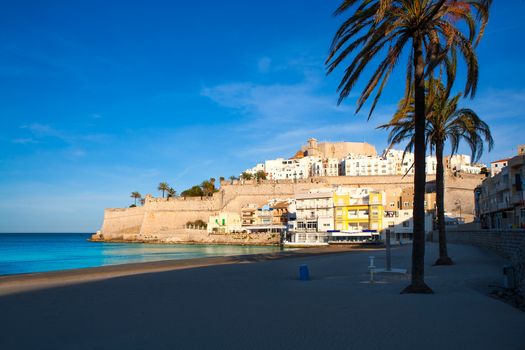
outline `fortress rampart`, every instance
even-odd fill
[[[340,186],[355,187],[366,187],[386,191],[413,186],[413,177],[392,176],[340,177],[322,177],[305,179],[297,181],[246,181],[222,182],[220,190],[209,197],[147,198],[144,206],[132,208],[107,208],[104,213],[104,220],[101,230],[93,236],[93,240],[177,243],[266,244],[279,244],[279,240],[274,237],[251,236],[241,237],[214,237],[205,232],[184,229],[184,225],[189,221],[202,220],[207,222],[210,215],[216,215],[221,211],[240,212],[241,208],[252,203],[260,206],[274,198],[287,199],[315,188],[328,188]],[[474,199],[473,190],[481,181],[481,177],[476,175],[463,175],[464,178],[446,177],[446,210],[454,212],[460,200],[463,214],[472,213]],[[431,175],[427,177],[427,187],[434,187],[435,176]]]

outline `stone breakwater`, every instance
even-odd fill
[[[92,241],[103,241],[122,242],[143,243],[176,244],[207,244],[230,245],[280,245],[281,242],[279,234],[273,233],[231,233],[227,234],[221,233],[209,233],[205,230],[199,229],[175,229],[168,232],[162,232],[151,234],[131,234],[113,235],[108,239],[102,232],[94,234],[91,238]]]
[[[95,241],[110,241],[133,242],[214,244],[251,244],[255,245],[280,244],[280,237],[270,234],[210,234],[203,230],[186,229],[185,224],[190,221],[201,220],[207,222],[209,217],[223,211],[240,212],[241,208],[252,203],[260,206],[274,198],[293,198],[296,194],[305,193],[314,188],[327,188],[339,186],[356,187],[366,187],[384,191],[412,187],[414,177],[390,176],[340,177],[327,177],[311,178],[295,182],[289,181],[263,181],[259,183],[251,181],[237,182],[222,182],[220,190],[212,196],[200,198],[180,197],[167,199],[159,198],[147,198],[143,206],[131,208],[110,208],[105,210],[103,224],[100,230],[91,239]],[[448,212],[455,209],[454,201],[460,199],[463,204],[463,213],[473,210],[473,190],[481,181],[481,176],[465,175],[461,178],[446,176],[446,183],[448,198],[446,205]],[[435,180],[435,176],[427,176],[428,186],[432,187]]]

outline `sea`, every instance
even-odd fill
[[[281,247],[267,246],[200,245],[168,245],[154,244],[89,242],[88,239],[92,234],[80,233],[0,233],[0,275],[8,275],[73,269],[132,263],[197,258],[217,256],[225,256],[264,253],[280,251]]]

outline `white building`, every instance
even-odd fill
[[[426,174],[436,174],[437,170],[437,158],[434,156],[426,156],[425,160],[426,170]]]
[[[326,232],[334,229],[334,218],[333,193],[331,189],[314,189],[307,193],[296,195],[295,201],[296,217],[296,230],[299,232]]]
[[[395,159],[387,159],[380,157],[351,154],[342,160],[341,165],[342,173],[346,176],[361,176],[384,175],[397,175],[397,163]]]
[[[265,171],[265,164],[263,163],[258,163],[255,167],[248,169],[245,172],[250,174],[253,175],[257,174],[260,171]]]
[[[292,180],[309,178],[310,172],[310,162],[312,161],[309,156],[301,159],[286,159],[280,158],[273,160],[266,160],[264,166],[264,170],[267,174],[267,178],[271,180],[281,180],[292,179]]]
[[[503,159],[492,162],[491,163],[491,177],[493,177],[499,173],[500,173],[502,169],[508,165],[508,160],[509,162],[510,158],[506,158],[508,159]]]
[[[381,157],[374,155],[367,155],[352,153],[340,160],[336,158],[323,158],[319,156],[308,156],[289,159],[279,158],[258,164],[253,168],[246,170],[247,173],[255,174],[260,171],[264,171],[270,180],[290,180],[305,179],[314,176],[318,177],[329,176],[370,176],[393,175],[414,175],[414,154],[410,152],[405,153],[401,150],[390,149],[385,151]],[[467,155],[455,155],[445,159],[445,166],[452,170],[468,173],[480,173],[483,164],[471,164],[471,158]],[[436,174],[437,168],[437,158],[429,154],[426,158],[426,173],[430,175]],[[498,163],[493,165],[493,169],[507,165]]]
[[[392,235],[390,239],[395,240],[405,239],[412,240],[413,236],[413,209],[407,210],[400,210],[393,212],[388,213],[390,214],[385,213],[384,222],[384,228],[383,232],[389,230]],[[432,232],[433,226],[432,220],[433,216],[429,213],[425,213],[425,233],[429,233]]]
[[[457,171],[465,173],[475,174],[479,174],[481,171],[481,169],[486,166],[483,164],[471,164],[471,156],[463,154],[459,154],[451,156],[445,158],[445,166],[449,169],[453,171]]]
[[[311,176],[339,176],[339,172],[340,162],[337,158],[316,158],[314,162],[312,163],[311,168]]]
[[[404,152],[400,150],[388,149],[390,150],[385,150],[384,154],[384,158],[392,160],[396,163],[396,175],[414,175],[414,169],[413,165],[414,161],[414,154],[409,152],[404,153]]]

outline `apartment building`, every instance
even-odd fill
[[[308,193],[301,194],[297,194],[295,198],[296,218],[296,232],[326,232],[334,229],[334,215],[333,196],[332,192],[329,188],[328,190],[312,190]]]
[[[369,156],[354,154],[350,154],[342,160],[341,164],[342,174],[346,176],[362,176],[393,175],[397,175],[398,168],[397,159],[387,159],[375,156]]]
[[[511,228],[525,228],[525,198],[524,194],[525,162],[525,153],[523,153],[512,158],[490,163],[493,165],[498,164],[498,171],[492,177],[484,179],[481,185],[476,189],[475,194],[476,206],[477,214],[484,228],[506,229]],[[507,164],[504,166],[499,166],[503,164]]]
[[[273,160],[269,160],[265,161],[264,168],[268,179],[273,180],[289,180],[304,179],[310,177],[310,162],[312,161],[309,157],[305,157],[300,159],[286,159],[280,158]]]
[[[315,162],[311,163],[311,176],[339,176],[340,174],[339,170],[340,166],[339,160],[335,158],[315,158]]]
[[[348,189],[340,188],[334,192],[334,218],[335,230],[346,231],[353,231],[370,230],[381,231],[383,228],[384,204],[384,192],[373,191],[369,189],[357,188]]]

